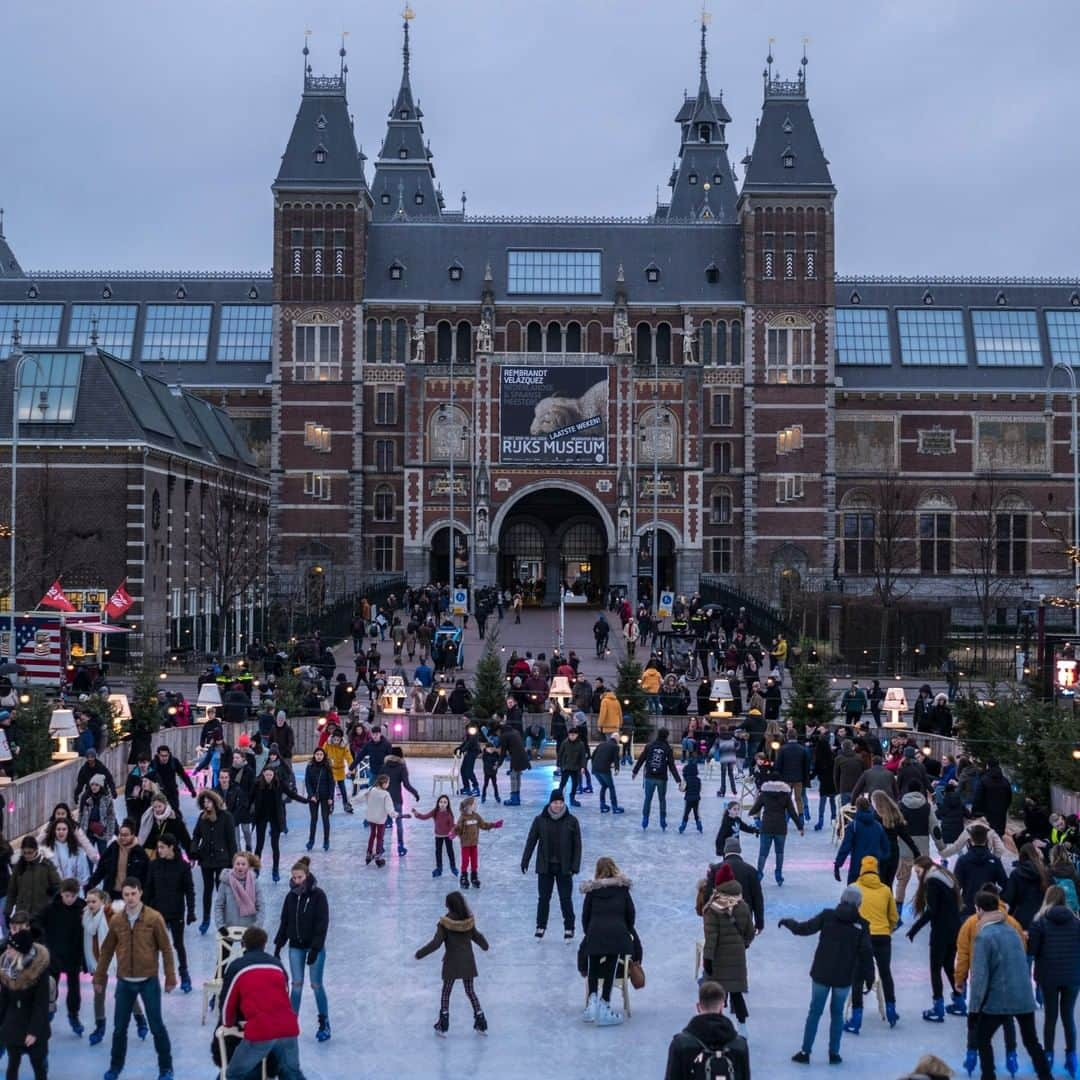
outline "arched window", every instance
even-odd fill
[[[526,351],[530,353],[541,353],[543,350],[543,337],[541,323],[533,321],[528,324],[526,332]]]
[[[390,319],[384,319],[381,324],[381,345],[380,362],[389,364],[392,360],[392,347],[393,343],[392,328],[392,323]]]
[[[377,320],[373,319],[368,319],[366,325],[366,333],[365,362],[374,364],[377,360]]]
[[[546,334],[546,352],[551,353],[561,353],[563,349],[562,326],[556,322],[548,323]]]
[[[438,362],[447,362],[451,360],[453,344],[453,332],[450,322],[444,320],[437,323],[436,340],[436,358]]]
[[[582,338],[581,325],[576,322],[569,322],[566,328],[565,343],[565,352],[577,353],[582,351]]]
[[[730,364],[737,366],[742,366],[743,362],[742,349],[742,327],[740,322],[736,320],[731,323],[731,343]]]
[[[507,321],[505,329],[505,344],[507,352],[514,352],[521,351],[523,343],[520,323],[514,320]]]
[[[813,324],[808,318],[795,314],[784,314],[769,321],[766,331],[766,358],[765,367],[766,381],[774,383],[809,383],[814,381]]]
[[[587,327],[586,338],[586,351],[599,354],[603,351],[603,329],[600,323],[596,321],[590,321]]]
[[[699,329],[699,360],[702,365],[711,365],[713,361],[713,325],[711,321],[705,319],[702,323]]]
[[[636,362],[642,364],[652,363],[652,329],[648,323],[639,323],[636,328]]]
[[[373,499],[373,516],[375,521],[382,522],[392,521],[395,513],[395,498],[393,488],[387,484],[380,484],[375,489]]]
[[[724,365],[728,362],[727,353],[727,324],[723,321],[718,321],[716,329],[716,342],[715,361],[717,365]]]
[[[470,323],[463,321],[458,324],[456,331],[456,343],[457,361],[465,363],[471,362],[472,357],[472,328]]]
[[[395,349],[396,354],[395,358],[398,363],[405,363],[409,361],[408,338],[409,338],[406,320],[402,319],[398,319],[396,323],[395,332],[396,336]]]
[[[657,362],[661,365],[671,365],[671,328],[669,324],[665,323],[661,323],[657,325],[656,338],[656,352]]]

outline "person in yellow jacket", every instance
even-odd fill
[[[659,715],[662,711],[660,701],[660,691],[662,684],[662,677],[658,670],[651,661],[643,672],[640,681],[640,686],[649,699],[648,706],[651,713]]]
[[[601,699],[600,710],[598,718],[598,727],[603,737],[618,733],[621,729],[623,718],[622,709],[617,695],[609,689]]]
[[[863,895],[858,913],[868,925],[877,974],[881,984],[886,1007],[886,1019],[893,1028],[899,1019],[896,1011],[894,983],[891,972],[891,936],[900,921],[892,889],[881,881],[877,857],[867,856],[861,860],[859,876],[854,883]],[[859,1034],[863,1013],[863,988],[857,979],[852,988],[852,1012],[844,1030]]]
[[[345,780],[347,769],[353,765],[353,755],[339,727],[325,745],[324,749],[331,767],[332,777],[339,791],[345,812],[353,814],[353,809],[347,795]]]

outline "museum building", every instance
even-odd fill
[[[835,187],[809,106],[805,55],[792,78],[781,78],[769,56],[752,148],[736,170],[728,154],[729,112],[709,84],[706,27],[701,28],[698,90],[677,104],[677,157],[668,200],[640,219],[480,215],[446,206],[412,81],[410,23],[405,19],[402,78],[369,181],[349,110],[344,48],[338,74],[316,75],[306,60],[299,108],[273,186],[273,272],[25,272],[0,231],[0,357],[7,352],[16,320],[23,346],[87,346],[92,331],[100,349],[225,407],[270,475],[272,570],[281,586],[318,572],[332,595],[381,575],[447,581],[480,586],[531,580],[550,601],[561,583],[646,595],[654,584],[689,594],[709,575],[774,597],[784,588],[871,590],[881,571],[883,520],[902,510],[902,535],[890,551],[914,594],[947,599],[968,594],[974,549],[987,553],[1009,606],[1036,593],[1067,590],[1061,544],[1043,524],[1071,533],[1073,496],[1069,373],[1053,369],[1080,361],[1080,280],[844,277],[835,270]]]

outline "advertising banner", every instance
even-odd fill
[[[572,367],[525,367],[503,366],[501,373],[500,396],[500,459],[502,463],[570,465],[602,465],[607,464],[608,368],[604,366]]]

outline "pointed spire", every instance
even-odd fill
[[[708,58],[707,47],[707,27],[711,17],[703,6],[700,29],[701,36],[700,55],[700,73],[699,94],[708,93],[707,72],[707,62]]]
[[[407,3],[402,13],[403,23],[403,66],[402,85],[405,86],[409,84],[410,66],[410,47],[409,36],[410,30],[409,23],[416,15]]]
[[[5,239],[4,232],[4,208],[0,206],[0,240]]]
[[[305,84],[307,79],[311,72],[309,60],[310,51],[309,46],[309,39],[312,33],[310,29],[306,29],[304,33],[304,44],[302,49],[303,65],[303,76]]]
[[[341,43],[339,51],[339,74],[344,84],[348,71],[348,67],[346,61],[346,57],[347,53],[345,39],[348,35],[348,32],[343,30],[341,34]]]

